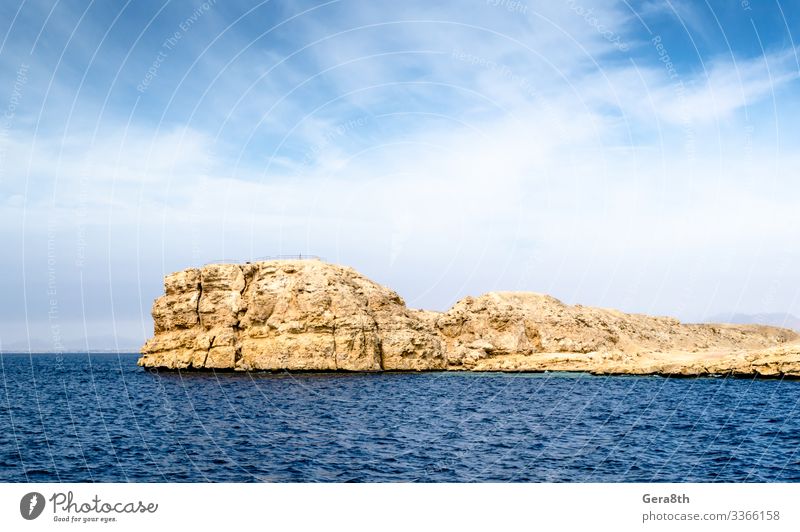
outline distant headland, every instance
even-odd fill
[[[353,269],[315,259],[284,259],[238,264],[211,264],[166,275],[164,294],[153,303],[154,334],[141,349],[140,366],[181,370],[200,369],[251,371],[263,370],[320,371],[569,371],[608,374],[699,376],[720,375],[800,378],[800,336],[792,330],[762,325],[684,324],[672,318],[623,313],[615,310],[567,305],[550,296],[527,292],[493,292],[460,300],[445,313],[410,309],[397,293],[366,278]]]

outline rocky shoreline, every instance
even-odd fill
[[[397,293],[364,277],[353,269],[312,259],[308,260],[278,260],[241,264],[214,264],[185,270],[165,276],[165,293],[153,303],[154,335],[142,348],[139,366],[179,370],[289,371],[570,371],[606,375],[739,376],[800,378],[800,336],[792,330],[759,325],[683,324],[672,318],[623,313],[615,310],[567,305],[550,296],[526,292],[495,292],[460,300],[445,313],[409,309]]]

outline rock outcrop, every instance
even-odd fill
[[[456,370],[491,371],[584,371],[598,374],[741,375],[800,377],[800,335],[791,330],[759,325],[683,324],[672,318],[628,314],[613,310],[567,305],[550,296],[523,292],[496,292],[462,299],[445,313],[409,309],[397,293],[369,280],[352,269],[315,260],[276,260],[243,264],[215,264],[170,274],[165,279],[165,292],[153,305],[155,335],[143,347],[139,365],[175,369],[407,371]]]
[[[170,274],[165,278],[165,295],[156,300],[152,309],[156,335],[143,346],[140,365],[179,369],[194,368],[252,370],[318,370],[322,371],[438,370],[446,368],[439,337],[408,308],[398,294],[362,276],[350,268],[333,265],[316,260],[298,260],[235,264],[217,264]]]

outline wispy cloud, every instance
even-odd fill
[[[249,258],[284,252],[314,253],[353,265],[400,290],[414,306],[443,308],[462,295],[503,288],[549,291],[568,300],[688,316],[707,315],[709,310],[791,310],[793,289],[764,309],[757,292],[773,280],[753,277],[753,260],[767,273],[771,264],[789,264],[772,272],[782,286],[796,286],[799,259],[781,245],[794,237],[798,220],[789,198],[796,196],[797,154],[782,150],[795,110],[797,54],[776,34],[763,54],[707,54],[699,61],[671,39],[663,55],[652,39],[668,30],[654,5],[570,1],[526,4],[529,9],[506,10],[491,2],[476,2],[468,10],[454,4],[288,3],[260,8],[237,22],[243,11],[219,2],[182,39],[143,94],[134,89],[172,27],[187,16],[184,10],[165,11],[150,27],[105,41],[79,93],[74,88],[114,13],[86,17],[58,70],[54,65],[61,52],[47,43],[66,42],[73,27],[47,26],[42,47],[33,57],[21,107],[5,139],[0,201],[6,236],[30,263],[41,264],[50,222],[57,219],[62,289],[75,296],[81,275],[99,291],[113,289],[114,301],[90,301],[85,311],[99,317],[110,304],[128,322],[144,321],[163,271],[220,258]],[[2,53],[2,65],[17,68],[21,56]],[[673,4],[695,30],[688,4]],[[707,283],[715,276],[731,286],[725,290]],[[8,254],[4,269],[22,267]],[[23,48],[18,32],[9,51]],[[648,15],[649,32],[635,14]],[[43,297],[28,302],[41,312]],[[19,305],[19,289],[8,288]]]

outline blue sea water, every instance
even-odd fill
[[[800,481],[800,381],[734,379],[675,379],[652,377],[603,377],[575,374],[425,373],[347,374],[191,373],[153,372],[135,366],[137,355],[32,355],[5,354],[0,357],[0,482],[104,481],[178,482],[183,481],[340,481],[505,482],[573,481],[621,482],[640,481]]]

